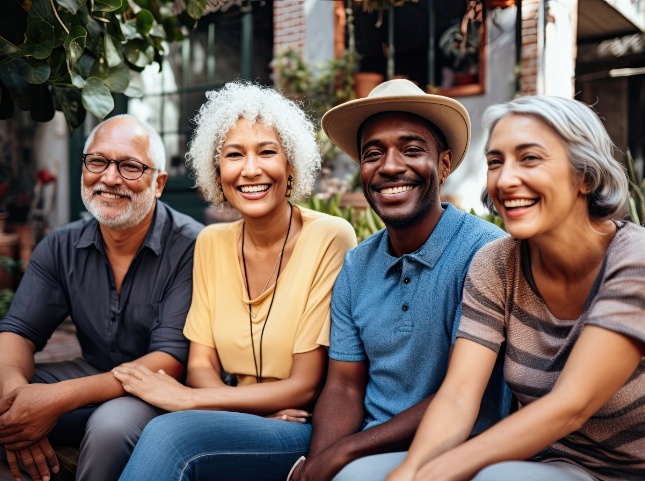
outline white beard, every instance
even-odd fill
[[[154,206],[156,199],[155,195],[157,174],[155,172],[150,186],[143,191],[138,193],[134,193],[129,189],[122,187],[117,188],[109,187],[101,183],[95,184],[87,188],[81,178],[81,192],[82,200],[87,210],[101,225],[114,230],[124,230],[135,226],[142,222]],[[95,193],[101,191],[126,197],[130,199],[129,204],[119,212],[113,213],[103,206],[108,203],[104,201]]]

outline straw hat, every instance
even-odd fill
[[[415,114],[429,120],[441,130],[453,155],[451,171],[456,169],[465,156],[470,142],[471,125],[469,115],[464,106],[454,99],[439,95],[427,94],[413,83],[404,79],[395,79],[383,83],[374,88],[366,98],[349,101],[333,108],[326,112],[322,119],[322,126],[331,141],[356,161],[360,162],[358,150],[358,130],[365,120],[376,114],[387,112],[405,112]]]

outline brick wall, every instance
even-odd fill
[[[534,95],[538,93],[538,75],[539,61],[538,56],[539,52],[538,45],[538,10],[540,6],[540,0],[522,0],[522,40],[521,59],[520,82],[520,95]]]
[[[273,14],[274,16],[274,53],[276,54],[290,48],[304,53],[305,43],[305,19],[304,2],[301,0],[279,0],[274,2]]]

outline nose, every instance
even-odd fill
[[[262,172],[257,155],[253,152],[248,152],[245,156],[244,162],[241,174],[245,177],[250,178],[259,176]]]
[[[400,153],[396,147],[391,147],[385,151],[383,160],[380,166],[380,171],[383,175],[392,176],[399,174],[405,171],[407,167]]]
[[[108,165],[107,169],[101,173],[101,178],[104,183],[108,185],[117,185],[122,183],[123,179],[118,171],[116,162],[112,161]]]
[[[489,173],[495,175],[495,184],[498,189],[507,190],[517,186],[521,183],[517,163],[511,160],[506,160],[497,171],[489,172]]]

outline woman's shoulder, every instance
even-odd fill
[[[348,237],[355,240],[355,231],[351,224],[343,218],[316,211],[303,207],[299,207],[303,221],[303,232],[307,231],[314,235],[318,236],[322,235],[324,236],[328,235],[333,237],[337,236]]]
[[[242,221],[234,221],[236,222],[231,222],[211,224],[205,227],[199,234],[197,240],[198,244],[206,244],[226,242],[231,239],[235,240],[238,236]]]
[[[631,265],[638,266],[645,269],[645,255],[643,255],[643,250],[645,246],[645,227],[626,221],[616,222],[617,227],[617,231],[614,238],[609,247],[607,259],[610,264],[616,263],[621,264],[627,262]]]

